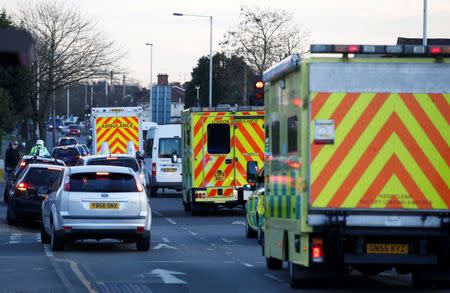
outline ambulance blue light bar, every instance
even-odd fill
[[[295,70],[299,67],[301,60],[300,56],[297,54],[292,54],[292,55],[284,59],[267,70],[263,73],[262,79],[264,83],[277,79]]]
[[[450,46],[434,46],[412,45],[359,45],[355,44],[351,45],[318,44],[313,44],[310,48],[310,53],[325,53],[330,54],[334,53],[347,54],[379,54],[392,55],[427,56],[439,56],[446,57],[450,55]]]

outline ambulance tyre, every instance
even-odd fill
[[[305,288],[310,288],[314,286],[314,284],[318,284],[313,277],[306,267],[302,267],[292,262],[289,262],[288,264],[289,282],[291,287],[296,289]]]
[[[283,266],[283,261],[275,258],[269,257],[267,258],[266,256],[266,265],[267,269],[272,270],[281,270]]]
[[[258,234],[257,236],[257,231],[254,231],[249,225],[247,220],[246,219],[245,224],[246,238],[257,238]]]
[[[201,207],[197,204],[193,202],[191,202],[190,205],[191,216],[199,216],[201,211]]]
[[[191,211],[191,204],[183,201],[184,211],[188,212]]]

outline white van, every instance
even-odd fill
[[[181,154],[181,124],[173,124],[171,125],[158,125],[150,127],[147,133],[144,149],[144,167],[148,191],[151,197],[155,197],[157,193],[158,188],[170,188],[181,192],[182,186],[182,179],[181,175],[182,169],[180,154]]]

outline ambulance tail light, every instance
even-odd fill
[[[322,263],[324,259],[323,243],[323,239],[321,238],[313,238],[311,249],[312,262],[317,263]]]
[[[442,47],[432,46],[429,49],[429,53],[432,54],[442,54]]]
[[[154,163],[156,162],[152,163],[152,170],[151,171],[152,177],[155,177],[156,175],[156,163]]]

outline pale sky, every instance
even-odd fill
[[[190,79],[190,74],[199,57],[209,54],[209,18],[180,17],[172,16],[173,12],[207,15],[213,15],[213,52],[220,51],[219,43],[227,29],[239,23],[240,5],[277,8],[292,11],[297,25],[311,32],[311,42],[316,43],[394,44],[398,36],[409,37],[422,37],[422,22],[423,0],[278,0],[274,1],[236,0],[219,1],[215,0],[92,0],[56,0],[72,3],[98,22],[98,27],[128,53],[122,64],[129,71],[129,77],[139,81],[141,85],[148,86],[150,79],[150,48],[145,43],[153,43],[153,81],[155,82],[157,73],[169,73],[169,81],[186,81]],[[450,0],[428,0],[428,38],[450,38]],[[9,13],[14,12],[18,3],[31,1],[37,2],[46,0],[1,0],[0,8],[6,8]]]

